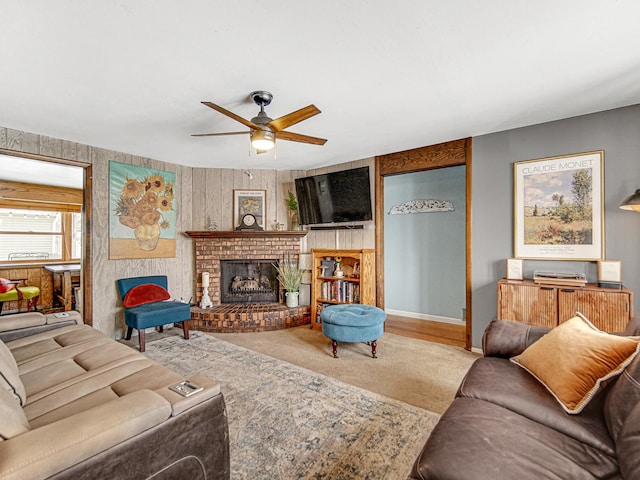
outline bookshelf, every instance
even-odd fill
[[[311,316],[311,329],[321,329],[320,312],[327,305],[357,303],[371,305],[375,305],[375,284],[374,249],[342,250],[312,249]],[[343,275],[340,275],[336,267],[338,262]]]

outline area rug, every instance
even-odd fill
[[[170,336],[148,343],[145,355],[185,376],[201,373],[219,381],[226,402],[229,424],[232,480],[257,479],[369,479],[405,479],[415,459],[439,417],[434,413],[368,391],[268,356],[239,347],[201,332],[192,332],[188,342],[179,336]]]

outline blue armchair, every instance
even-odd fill
[[[138,330],[140,349],[141,353],[145,351],[145,328],[158,327],[162,331],[162,325],[173,323],[182,323],[184,338],[188,340],[189,336],[188,322],[191,318],[190,305],[181,302],[163,301],[169,298],[167,290],[167,277],[162,275],[148,276],[126,278],[117,280],[119,293],[124,303],[125,321],[127,327],[126,339],[130,341],[133,328]],[[132,302],[133,294],[136,294],[136,301]],[[161,296],[163,291],[166,296]]]

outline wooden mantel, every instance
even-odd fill
[[[286,231],[270,230],[266,231],[262,230],[234,230],[230,231],[187,231],[183,233],[192,238],[241,238],[272,237],[304,237],[309,232],[303,231]]]

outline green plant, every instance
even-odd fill
[[[288,193],[288,198],[285,200],[288,208],[293,211],[297,211],[298,207],[297,200],[293,192],[289,190]]]
[[[298,263],[296,259],[287,258],[280,261],[278,265],[272,263],[278,274],[278,279],[279,281],[287,292],[296,292],[299,290],[299,286],[301,282],[304,271],[298,268]]]

